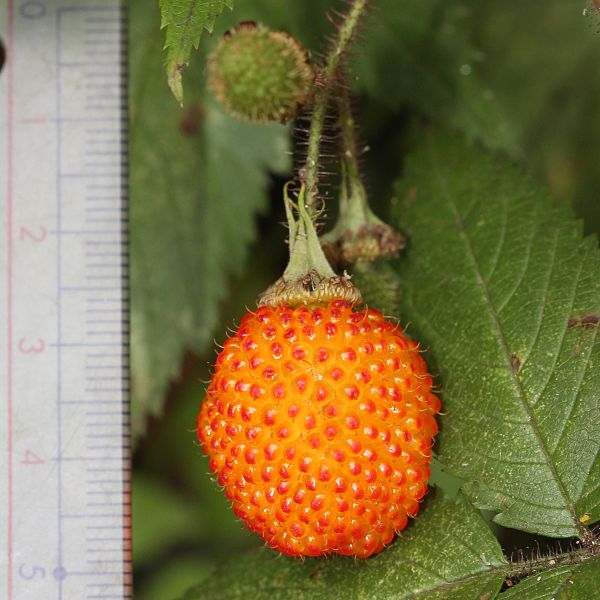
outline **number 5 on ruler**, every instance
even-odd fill
[[[32,580],[37,578],[44,579],[46,575],[46,572],[44,568],[37,566],[29,566],[25,563],[22,563],[18,570],[20,577],[26,580]]]

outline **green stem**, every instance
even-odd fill
[[[370,207],[365,187],[360,177],[358,155],[355,134],[355,124],[348,91],[340,93],[337,103],[339,116],[338,121],[340,132],[341,169],[342,174],[339,198],[339,215],[334,227],[320,238],[327,255],[332,261],[341,264],[354,264],[362,260],[373,261],[381,257],[397,255],[406,243],[400,233],[377,217]]]
[[[290,205],[290,200],[287,194],[287,184],[284,191],[288,224],[290,231],[290,259],[282,277],[289,281],[294,281],[312,271],[319,273],[322,277],[335,277],[335,273],[326,258],[322,250],[311,216],[308,211],[305,202],[305,190],[303,186],[299,193],[297,203],[298,221],[294,219]]]
[[[259,304],[272,306],[285,305],[291,306],[321,304],[340,298],[354,305],[362,302],[361,294],[346,275],[336,276],[322,250],[314,224],[321,136],[329,98],[333,89],[336,75],[341,59],[349,44],[367,4],[367,0],[353,0],[349,10],[339,28],[336,40],[327,56],[323,69],[317,78],[319,82],[315,92],[314,107],[309,134],[308,151],[301,189],[295,207],[288,195],[288,185],[284,190],[284,198],[290,233],[290,259],[284,274],[259,297]],[[294,217],[294,207],[298,218]]]
[[[375,224],[384,226],[383,222],[374,215],[369,206],[366,192],[359,173],[359,168],[355,134],[355,122],[352,111],[349,92],[343,91],[338,100],[339,122],[341,141],[342,190],[340,196],[340,218],[338,222],[342,230],[335,232],[339,235],[343,234],[345,229],[358,231],[362,226]]]
[[[315,91],[314,106],[309,135],[308,148],[305,170],[306,206],[313,211],[317,190],[318,170],[321,138],[327,105],[340,61],[350,42],[358,24],[367,6],[367,0],[353,0],[349,11],[339,29],[337,38],[326,58],[325,66],[318,77],[319,85]]]
[[[346,275],[337,276],[326,259],[320,244],[311,215],[305,203],[305,186],[301,187],[296,203],[288,195],[289,183],[284,188],[284,200],[289,231],[290,260],[282,276],[259,297],[259,305],[268,305],[272,306],[285,305],[292,306],[325,304],[334,299],[342,299],[354,305],[362,302],[361,294]]]
[[[480,580],[483,576],[488,577],[492,575],[502,575],[510,586],[515,585],[524,579],[536,574],[540,575],[550,569],[558,567],[577,567],[598,555],[598,546],[581,548],[570,552],[522,560],[501,566],[491,568],[456,580],[441,584],[434,591],[445,593],[448,597],[453,589],[472,581]],[[429,597],[433,590],[429,590],[423,593]],[[421,597],[422,593],[416,593],[414,597]],[[502,598],[502,594],[497,597]],[[489,597],[485,595],[481,597]]]

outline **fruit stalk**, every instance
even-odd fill
[[[341,151],[341,161],[342,179],[339,198],[339,217],[333,229],[321,237],[321,242],[328,258],[337,264],[350,265],[365,261],[373,261],[381,257],[397,255],[406,243],[402,234],[376,216],[370,207],[366,190],[360,176],[357,147],[355,137],[355,122],[352,112],[349,94],[345,91],[339,95],[338,105]]]
[[[289,184],[284,187],[284,200],[289,230],[290,261],[282,276],[259,297],[259,306],[312,306],[323,305],[335,299],[354,305],[362,302],[361,294],[346,275],[336,276],[323,251],[315,229],[314,219],[318,216],[316,208],[317,179],[321,136],[328,102],[340,63],[367,5],[367,0],[353,0],[349,10],[339,27],[338,34],[321,71],[316,78],[319,83],[314,94],[314,106],[309,134],[308,153],[299,193],[295,204],[288,196]]]
[[[309,132],[308,149],[304,174],[304,180],[306,191],[306,204],[309,210],[313,211],[317,194],[318,172],[321,139],[324,121],[328,102],[340,63],[341,59],[349,45],[368,4],[367,0],[353,0],[351,6],[338,30],[338,34],[332,47],[327,55],[323,69],[317,76],[318,85],[315,91],[313,113]]]
[[[289,243],[290,259],[282,276],[262,294],[259,300],[259,306],[270,306],[285,305],[292,306],[325,304],[334,299],[341,299],[353,304],[359,304],[362,299],[360,293],[347,276],[337,276],[331,267],[321,247],[311,215],[305,203],[305,187],[302,185],[295,204],[288,195],[289,183],[284,186],[284,200],[289,232]]]

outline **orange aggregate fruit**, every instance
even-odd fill
[[[350,305],[338,299],[318,308],[262,307],[245,315],[236,333],[225,342],[198,416],[197,434],[235,512],[251,530],[258,532],[271,547],[287,555],[318,555],[333,553],[366,557],[382,550],[419,510],[419,502],[426,492],[433,438],[437,431],[435,416],[441,403],[432,393],[432,379],[414,341],[404,337],[399,327],[385,320],[381,313],[371,309],[354,311]]]

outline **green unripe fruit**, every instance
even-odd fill
[[[295,117],[299,109],[310,101],[315,74],[309,62],[306,50],[293,38],[285,32],[270,30],[261,24],[242,23],[225,35],[220,41],[209,59],[209,85],[226,111],[237,117],[255,122],[276,121],[284,123]]]

